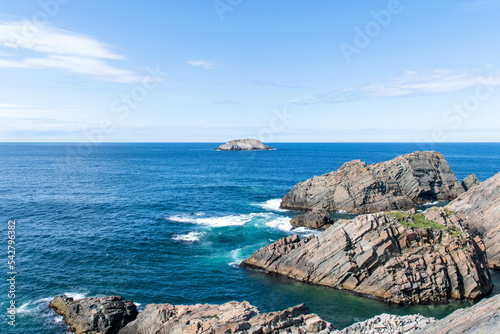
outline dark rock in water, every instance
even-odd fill
[[[296,235],[279,240],[254,252],[252,256],[243,262],[242,266],[262,269],[268,272],[280,274],[305,282],[322,285],[378,297],[389,302],[401,304],[436,303],[446,302],[450,299],[475,299],[488,295],[493,288],[482,241],[478,238],[472,238],[463,228],[465,216],[455,214],[443,208],[430,208],[421,214],[415,214],[414,210],[407,212],[395,212],[361,215],[350,221],[338,221],[318,236],[311,236],[301,239]]]
[[[322,320],[316,314],[307,314],[308,310],[304,305],[295,306],[283,311],[266,313],[261,313],[253,306],[246,302],[237,302],[233,301],[220,305],[201,304],[189,305],[149,304],[139,315],[135,321],[130,323],[118,333],[123,334],[146,334],[155,333],[159,334],[176,333],[190,334],[201,333],[303,333],[328,333],[334,329],[332,325]]]
[[[305,227],[315,229],[325,228],[334,222],[331,219],[328,211],[322,208],[313,208],[312,210],[305,213],[306,214],[301,214],[292,218],[290,222],[292,226],[297,227]]]
[[[472,174],[468,176],[462,181],[462,185],[464,188],[466,192],[475,186],[480,184],[480,182],[476,176],[475,174]]]
[[[55,312],[63,316],[66,323],[75,334],[117,334],[119,330],[132,321],[135,320],[138,314],[136,306],[133,302],[118,296],[85,298],[78,300],[61,296],[57,296],[50,302],[49,307],[55,310]]]
[[[449,204],[447,208],[458,213],[464,213],[467,217],[468,229],[471,234],[476,235],[484,239],[488,259],[489,267],[496,270],[500,270],[500,173],[499,173],[474,187]]]
[[[500,295],[495,296],[490,298],[484,299],[472,307],[458,310],[444,318],[424,327],[420,330],[413,333],[416,334],[459,334],[486,333],[491,334],[496,333],[500,333]]]
[[[368,165],[360,160],[356,160],[346,163],[336,171],[313,178],[295,185],[290,192],[285,195],[281,203],[281,208],[296,210],[310,210],[315,207],[323,208],[330,212],[343,210],[348,212],[361,213],[367,213],[394,210],[407,210],[413,208],[418,204],[440,200],[450,201],[464,193],[464,189],[451,170],[447,162],[442,154],[428,151],[424,152],[419,151],[401,156],[389,161]]]
[[[271,150],[275,150],[275,149],[264,144],[260,141],[256,139],[242,139],[238,140],[234,140],[230,141],[225,144],[221,145],[217,150],[224,151],[242,151]]]

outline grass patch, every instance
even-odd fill
[[[385,213],[389,216],[394,217],[399,221],[399,223],[405,227],[412,228],[419,228],[426,229],[441,230],[446,227],[431,220],[427,220],[423,214],[418,214],[412,215],[397,211],[394,211]]]
[[[452,215],[455,215],[456,213],[455,211],[451,210],[447,209],[449,208],[444,208],[444,210],[446,214],[448,217]]]

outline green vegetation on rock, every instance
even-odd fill
[[[427,220],[423,214],[417,214],[411,215],[407,213],[396,211],[392,211],[385,214],[391,217],[395,217],[399,222],[399,223],[405,227],[414,228],[430,229],[437,230],[441,230],[446,227],[431,220]]]

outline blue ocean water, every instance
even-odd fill
[[[248,300],[262,311],[278,310],[304,302],[311,310],[340,328],[383,312],[398,314],[421,313],[428,316],[443,317],[457,308],[467,306],[467,302],[430,306],[398,307],[327,288],[309,285],[240,268],[236,265],[258,248],[291,233],[289,219],[297,213],[278,209],[279,200],[295,183],[336,169],[348,160],[359,159],[372,164],[423,148],[417,144],[377,144],[275,143],[276,151],[248,152],[219,152],[211,150],[219,144],[201,143],[134,144],[101,144],[97,145],[20,143],[16,144],[0,144],[0,221],[2,227],[2,249],[7,249],[7,221],[16,219],[16,303],[18,310],[15,333],[67,333],[61,319],[48,309],[48,303],[54,295],[64,294],[72,296],[120,295],[137,303],[140,309],[149,303],[193,304]],[[500,171],[500,144],[449,144],[432,144],[433,150],[442,151],[459,180],[474,172],[482,181]],[[0,333],[13,329],[7,324],[8,289],[7,278],[7,252],[3,251],[0,293]],[[300,234],[312,233],[302,228]]]

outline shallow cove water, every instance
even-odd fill
[[[409,143],[391,144],[339,143],[272,143],[277,151],[245,152],[222,152],[212,151],[220,144],[200,143],[132,144],[98,144],[76,155],[67,152],[78,152],[78,144],[0,144],[0,189],[1,203],[0,220],[4,229],[2,244],[7,245],[7,221],[16,219],[16,304],[18,308],[16,333],[66,333],[67,329],[60,318],[48,309],[48,303],[55,295],[64,294],[75,297],[103,295],[120,295],[139,304],[139,310],[149,303],[191,304],[198,303],[221,303],[233,300],[247,300],[262,311],[280,310],[304,302],[311,310],[340,328],[384,312],[396,314],[420,313],[427,316],[443,317],[460,307],[471,305],[467,302],[411,307],[398,307],[325,287],[313,286],[241,268],[236,265],[257,249],[291,233],[310,234],[306,229],[290,231],[289,219],[298,213],[279,209],[279,199],[297,182],[335,170],[348,160],[359,159],[371,163],[387,160],[412,151],[432,148],[443,153],[459,180],[474,172],[482,182],[498,172],[500,164],[500,144],[436,144],[423,146]],[[0,285],[1,333],[10,332],[6,316],[8,284],[3,278]],[[500,285],[499,274],[494,274],[496,294]],[[2,269],[6,278],[7,254]]]

